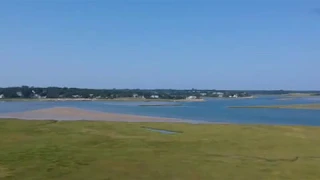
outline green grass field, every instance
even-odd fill
[[[255,125],[231,125],[205,124],[199,125],[171,123],[126,123],[81,121],[73,122],[41,121],[0,120],[0,180],[10,179],[25,180],[49,180],[53,179],[66,180],[201,180],[224,180],[228,179],[247,180],[281,180],[289,179],[303,180],[320,179],[320,129],[313,127],[265,126]],[[149,131],[143,127],[147,127],[177,131],[181,133],[168,135]]]
[[[274,109],[305,109],[316,110],[320,110],[320,104],[293,104],[291,105],[279,105],[263,106],[231,106],[228,108],[257,108]]]

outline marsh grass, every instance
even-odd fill
[[[70,180],[151,180],[162,180],[167,179],[184,180],[241,179],[245,180],[282,179],[320,179],[320,129],[315,127],[266,126],[254,125],[219,125],[171,123],[134,123],[79,121],[71,122],[47,121],[0,120],[0,179],[37,180],[49,179]],[[149,131],[143,127],[148,127],[158,129],[163,129],[182,133],[168,135]]]

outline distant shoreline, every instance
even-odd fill
[[[45,102],[54,101],[52,102],[61,101],[103,101],[118,101],[137,102],[203,102],[206,100],[202,99],[151,99],[133,98],[125,98],[107,99],[100,99],[82,98],[45,98],[41,99],[31,98],[13,98],[9,99],[0,99],[0,102],[17,102],[34,101]]]
[[[182,106],[182,104],[142,104],[137,106],[144,107],[171,107]]]
[[[113,98],[115,99],[97,98],[6,98],[0,99],[0,102],[24,102],[28,101],[47,102],[55,102],[60,101],[58,102],[69,101],[100,101],[119,102],[205,102],[207,98],[208,99],[253,99],[257,97],[255,96],[249,96],[245,97],[235,97],[237,98],[229,97],[208,97],[196,99],[153,99],[133,98]]]
[[[244,97],[235,97],[237,98],[231,97],[205,97],[205,99],[234,99],[232,100],[239,99],[253,99],[257,97],[255,96],[248,96]]]

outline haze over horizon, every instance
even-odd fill
[[[319,78],[320,56],[320,1],[310,0],[297,0],[293,2],[284,0],[276,1],[272,0],[259,2],[246,0],[240,2],[235,0],[208,2],[210,1],[148,1],[137,0],[112,2],[60,0],[61,1],[3,1],[0,7],[0,37],[1,87],[26,85],[43,87],[50,86],[108,89],[113,88],[168,89],[212,89],[275,90],[279,89],[290,90],[320,90]]]

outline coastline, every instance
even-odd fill
[[[142,104],[137,106],[144,107],[173,107],[184,106],[181,104]]]
[[[231,97],[205,97],[205,99],[234,99],[232,100],[241,99],[253,99],[258,97],[256,96],[249,96],[245,97],[239,97],[235,98]]]
[[[197,122],[190,120],[186,120],[173,118],[155,117],[148,116],[130,115],[124,114],[108,113],[97,111],[65,107],[54,107],[56,108],[51,108],[36,110],[21,112],[10,113],[6,113],[0,114],[0,119],[4,119],[7,118],[11,119],[30,120],[52,120],[73,121],[82,120],[95,121],[99,121],[122,122],[167,122],[174,123],[172,122],[179,123],[177,122],[184,123],[202,123],[197,121]]]
[[[0,99],[0,102],[26,102],[30,101],[43,102],[49,102],[54,101],[52,102],[59,101],[102,101],[111,101],[118,102],[116,101],[123,102],[127,101],[130,102],[203,102],[206,100],[204,99],[161,99],[151,99],[133,98],[125,98],[107,99],[100,99],[82,98],[45,98],[41,99],[25,98],[14,98],[10,99]]]

